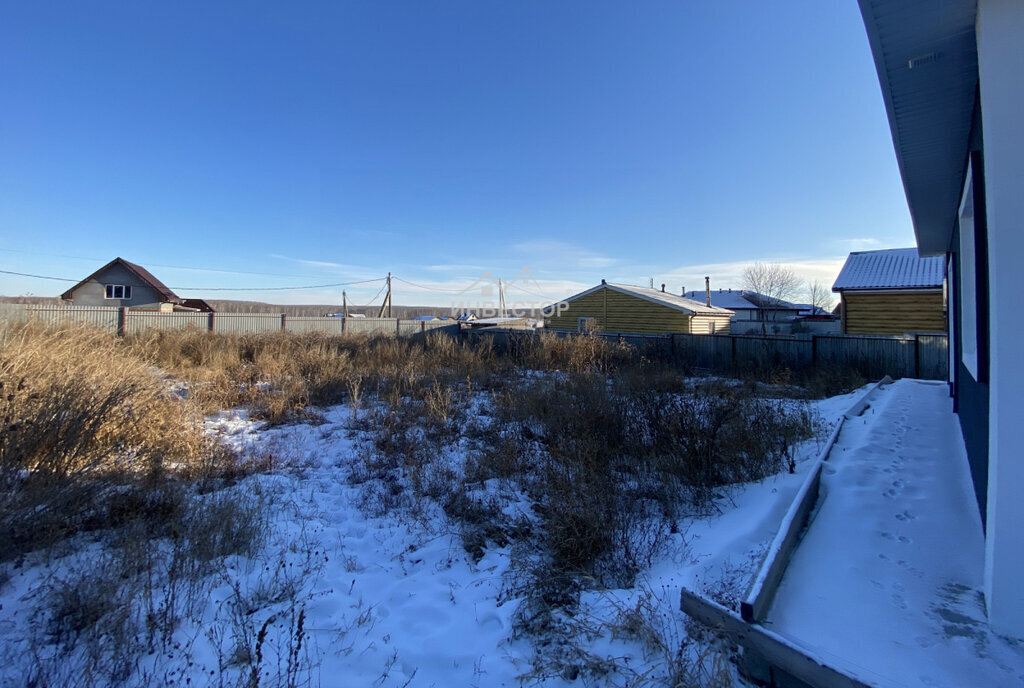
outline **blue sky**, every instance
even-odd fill
[[[4,3],[0,17],[0,270],[79,279],[117,255],[144,265],[181,295],[302,303],[340,302],[341,287],[273,292],[250,289],[355,282],[396,274],[394,303],[448,305],[484,271],[511,281],[526,267],[537,282],[508,294],[513,303],[551,302],[601,280],[700,288],[707,273],[714,287],[738,287],[743,266],[755,260],[790,263],[801,275],[831,283],[849,250],[910,246],[914,239],[860,13],[854,0],[800,0],[780,3],[665,1],[598,2],[396,1],[264,3]],[[0,294],[57,295],[68,284],[0,274]],[[380,283],[344,286],[355,304],[372,298]]]

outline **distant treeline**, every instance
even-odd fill
[[[254,301],[205,299],[215,311],[225,313],[283,313],[290,316],[317,317],[341,312],[342,308],[340,304],[284,305]],[[448,316],[453,315],[451,307],[411,306],[394,305],[392,309],[392,317],[407,319],[425,315]],[[16,303],[46,305],[60,305],[66,303],[55,297],[42,297],[24,296],[14,297],[0,296],[0,303]],[[350,306],[349,313],[375,317],[379,314],[379,306],[367,308]],[[539,309],[521,309],[527,311],[528,317],[541,317]]]

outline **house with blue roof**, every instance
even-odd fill
[[[840,295],[841,333],[859,335],[876,334],[895,335],[911,332],[946,332],[945,256],[921,257],[916,248],[896,249],[854,252],[850,254],[834,284],[832,290]]]
[[[730,329],[732,334],[789,333],[794,321],[801,316],[802,306],[779,299],[775,299],[750,290],[717,289],[709,292],[705,290],[684,292],[683,297],[702,302],[709,302],[708,305],[733,311]]]

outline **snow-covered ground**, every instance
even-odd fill
[[[360,506],[366,494],[346,479],[360,448],[347,431],[351,410],[341,406],[324,410],[324,424],[263,428],[240,412],[227,412],[209,420],[209,428],[242,452],[267,454],[294,468],[245,478],[231,489],[258,496],[270,522],[270,545],[256,557],[229,556],[197,615],[176,631],[169,650],[146,656],[133,675],[142,673],[167,685],[217,685],[237,678],[224,663],[234,645],[255,640],[229,636],[264,633],[265,664],[275,677],[299,685],[346,686],[517,686],[526,676],[549,685],[573,685],[572,676],[530,676],[535,649],[528,638],[513,636],[512,619],[519,602],[508,583],[516,560],[510,547],[489,547],[477,562],[464,549],[454,526],[438,508],[375,514]],[[753,484],[724,491],[712,517],[688,519],[632,589],[585,592],[575,622],[587,626],[585,651],[618,667],[607,676],[607,685],[657,685],[671,670],[672,657],[686,636],[685,619],[678,609],[680,586],[709,590],[720,596],[739,598],[819,447],[814,440],[803,445],[795,474],[781,474]],[[98,576],[98,541],[73,542],[67,552],[27,558],[0,586],[0,685],[23,686],[38,648],[33,608],[56,575]],[[823,418],[832,422],[851,404],[852,394],[815,403]],[[74,684],[74,667],[68,667],[68,681]]]
[[[981,593],[985,543],[959,428],[945,384],[903,379],[878,391],[865,414],[846,423],[822,475],[822,497],[811,524],[791,561],[764,625],[816,653],[830,663],[879,686],[968,687],[1024,686],[1024,648],[989,632]]]

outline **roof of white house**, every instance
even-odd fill
[[[915,289],[942,288],[945,271],[945,260],[943,256],[920,258],[917,248],[905,248],[851,253],[832,287],[832,291],[864,289]]]
[[[762,309],[799,310],[799,306],[783,300],[775,300],[756,292],[746,290],[714,289],[710,293],[712,306],[734,310],[758,310]],[[685,297],[701,302],[706,303],[706,292],[702,290],[687,291]]]
[[[926,255],[940,255],[946,251],[950,242],[960,201],[978,82],[978,61],[976,43],[976,18],[977,0],[945,0],[941,2],[922,0],[859,0],[860,6],[877,71],[898,164],[919,249]]]
[[[603,283],[588,290],[567,298],[563,302],[570,302],[599,290],[603,287],[607,287],[612,290],[670,307],[687,313],[703,315],[726,315],[731,317],[734,313],[733,311],[715,306],[707,307],[704,302],[694,300],[681,295],[661,291],[652,288],[610,283]]]

